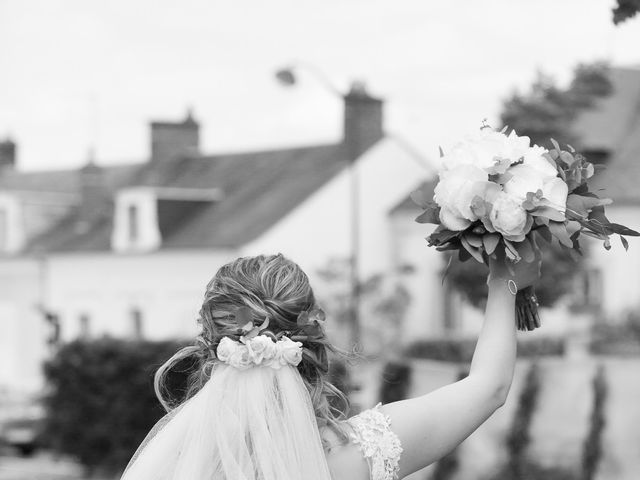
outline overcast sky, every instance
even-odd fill
[[[341,103],[310,76],[301,72],[299,85],[289,90],[278,85],[272,74],[277,68],[296,59],[316,65],[342,90],[357,78],[366,81],[372,93],[386,98],[386,129],[404,135],[427,155],[435,158],[438,144],[446,145],[460,135],[478,127],[482,119],[496,120],[501,100],[515,88],[529,85],[539,68],[565,82],[576,63],[604,59],[615,65],[640,66],[640,17],[615,28],[611,21],[611,0],[230,0],[0,0],[0,138],[10,135],[19,145],[19,165],[26,170],[77,167],[86,161],[88,148],[95,147],[98,164],[142,161],[149,153],[148,122],[152,119],[180,120],[191,105],[202,126],[203,151],[210,153],[337,141],[341,132]]]

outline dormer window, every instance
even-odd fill
[[[222,191],[216,188],[198,189],[155,187],[135,187],[119,191],[116,197],[114,228],[112,234],[112,246],[114,250],[121,252],[148,252],[158,249],[162,243],[162,239],[170,236],[181,223],[222,198]]]

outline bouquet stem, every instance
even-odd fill
[[[518,330],[525,331],[530,331],[540,327],[541,325],[538,309],[539,305],[533,287],[527,287],[517,292],[515,305],[516,313],[516,323]]]

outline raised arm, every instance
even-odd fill
[[[461,380],[419,397],[384,405],[381,410],[390,417],[392,430],[398,435],[404,449],[400,462],[400,478],[420,469],[443,457],[466,438],[504,404],[512,381],[516,355],[515,296],[509,289],[509,280],[514,280],[520,289],[535,282],[539,276],[539,261],[528,264],[521,262],[515,266],[515,272],[510,274],[502,259],[490,263],[489,290],[484,321],[474,353],[469,375]]]

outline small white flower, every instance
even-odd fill
[[[264,361],[265,363],[271,360],[275,357],[277,349],[276,345],[272,339],[265,335],[259,335],[247,342],[247,346],[250,352],[254,364],[259,365]]]
[[[293,341],[287,337],[283,337],[277,342],[278,352],[277,359],[279,364],[283,366],[288,365],[297,366],[302,360],[302,342]]]
[[[523,240],[531,226],[531,222],[528,218],[527,212],[522,206],[522,201],[505,193],[500,193],[495,200],[489,216],[492,226],[507,239],[518,242]]]
[[[220,342],[216,350],[216,354],[218,359],[223,362],[228,362],[232,354],[238,347],[238,343],[228,337],[223,337]]]
[[[253,362],[250,352],[246,345],[241,345],[240,343],[232,353],[228,360],[229,365],[241,370],[244,370],[252,366]]]

